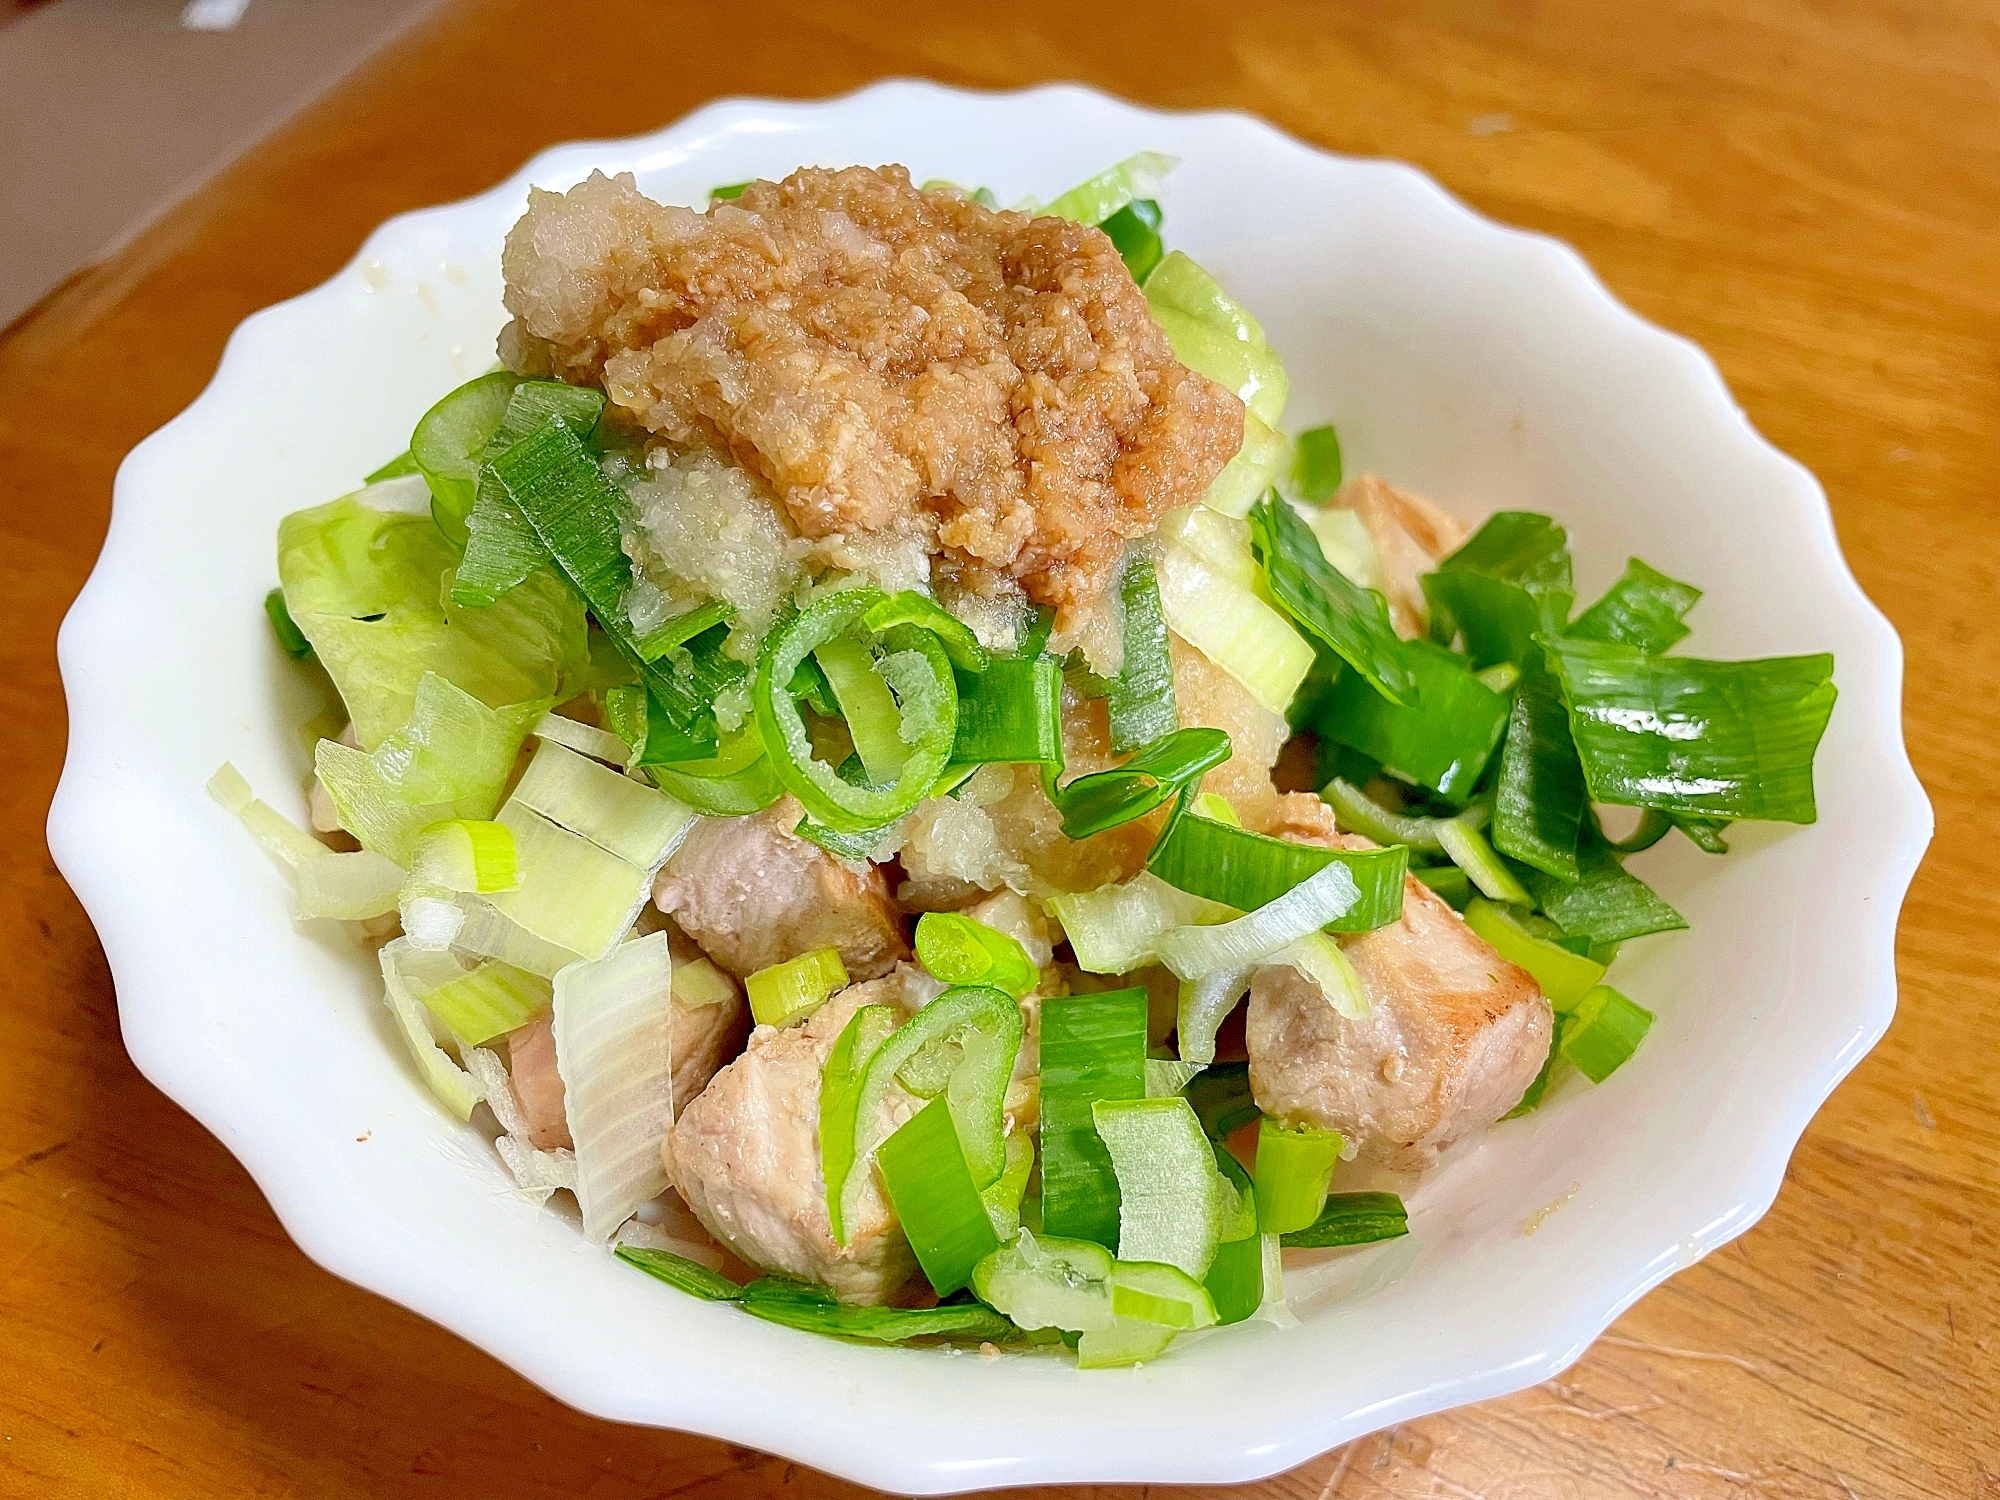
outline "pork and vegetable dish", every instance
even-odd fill
[[[1290,423],[1280,350],[1216,276],[1165,243],[1156,183],[1171,161],[1137,156],[1039,207],[885,168],[819,169],[718,189],[702,209],[653,202],[625,175],[532,193],[502,252],[507,315],[496,368],[443,395],[363,488],[282,520],[268,614],[282,648],[327,688],[301,828],[224,766],[209,786],[286,872],[299,920],[342,924],[378,957],[385,999],[417,1074],[441,1107],[484,1132],[518,1191],[680,1292],[799,1329],[852,1339],[1037,1348],[1092,1368],[1155,1360],[1179,1337],[1253,1318],[1285,1323],[1285,1260],[1408,1233],[1398,1194],[1455,1142],[1603,1085],[1639,1050],[1656,1017],[1608,979],[1621,945],[1688,925],[1625,861],[1668,836],[1723,855],[1733,821],[1812,822],[1814,754],[1835,700],[1829,656],[1715,662],[1675,653],[1700,592],[1635,559],[1600,598],[1578,599],[1565,529],[1548,515],[1502,511],[1473,530],[1390,476],[1345,475],[1334,428]]]

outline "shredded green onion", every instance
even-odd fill
[[[1171,799],[1181,788],[1230,757],[1230,740],[1224,731],[1203,727],[1179,729],[1141,748],[1119,767],[1078,777],[1066,785],[1058,784],[1054,767],[1044,766],[1043,789],[1062,816],[1063,833],[1074,839],[1082,839],[1140,817]]]
[[[828,946],[758,971],[746,977],[745,986],[752,1014],[758,1024],[781,1028],[802,1022],[849,982],[837,948]]]
[[[900,1023],[896,1008],[882,1003],[858,1008],[836,1040],[821,1074],[818,1123],[821,1154],[821,1174],[826,1186],[826,1201],[832,1234],[837,1244],[845,1244],[843,1189],[856,1160],[856,1110],[868,1061]]]
[[[763,1278],[742,1288],[737,1304],[745,1313],[783,1326],[824,1335],[886,1343],[900,1343],[922,1338],[943,1337],[973,1341],[990,1341],[1009,1337],[1015,1329],[1003,1315],[977,1303],[941,1305],[927,1310],[838,1304],[829,1289],[773,1278]]]
[[[723,817],[748,815],[763,810],[783,796],[784,788],[765,750],[765,742],[753,723],[725,735],[714,755],[701,759],[654,763],[650,759],[665,726],[656,724],[650,729],[642,768],[662,790],[702,815]]]
[[[1435,854],[1445,852],[1437,831],[1444,819],[1400,814],[1383,807],[1359,788],[1341,777],[1335,777],[1320,792],[1321,798],[1334,808],[1339,826],[1384,845],[1400,845],[1410,849]],[[1475,803],[1463,816],[1470,820],[1484,818],[1484,808]]]

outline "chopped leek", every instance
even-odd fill
[[[1216,1034],[1222,1022],[1249,990],[1256,966],[1244,965],[1215,971],[1194,980],[1185,980],[1180,983],[1176,1033],[1178,1050],[1185,1065],[1208,1064],[1214,1062]]]
[[[802,1022],[849,982],[837,948],[828,946],[757,971],[746,978],[745,985],[752,1014],[758,1024],[780,1028]]]
[[[1234,910],[1177,889],[1147,872],[1128,881],[1089,892],[1050,894],[1045,903],[1062,924],[1080,968],[1091,973],[1123,974],[1158,960],[1157,943],[1167,931],[1193,924],[1228,920]]]
[[[654,869],[677,848],[695,822],[695,812],[675,799],[552,741],[541,743],[509,800],[531,809],[640,869]]]
[[[1309,1126],[1290,1127],[1266,1115],[1259,1124],[1255,1177],[1258,1232],[1283,1235],[1313,1226],[1326,1202],[1328,1183],[1345,1144],[1340,1134]]]
[[[650,893],[653,871],[627,861],[511,798],[496,817],[512,831],[517,849],[518,886],[486,898],[494,909],[539,939],[587,959],[606,959],[629,929]]]
[[[1166,620],[1173,630],[1231,676],[1273,713],[1283,713],[1313,663],[1313,649],[1276,610],[1185,547],[1170,546],[1163,555],[1157,583]]]
[[[1215,1304],[1201,1283],[1176,1267],[1158,1262],[1134,1262],[1121,1259],[1115,1262],[1110,1283],[1110,1305],[1114,1318],[1135,1320],[1177,1330],[1199,1329],[1214,1326],[1218,1319]]]
[[[342,826],[367,848],[404,867],[412,861],[422,833],[432,825],[463,815],[489,816],[492,808],[449,803],[411,805],[398,797],[384,783],[374,759],[366,753],[333,740],[320,740],[315,747],[316,776],[331,797]]]
[[[1215,478],[1201,500],[1204,507],[1225,516],[1239,518],[1281,478],[1293,453],[1286,436],[1245,410],[1243,444]]]
[[[1558,1011],[1570,1011],[1604,975],[1605,966],[1582,954],[1574,953],[1535,933],[1515,909],[1490,900],[1474,898],[1463,914],[1467,925],[1496,949],[1500,956],[1530,973]]]
[[[1563,1022],[1559,1046],[1563,1058],[1596,1083],[1601,1083],[1631,1056],[1655,1020],[1652,1013],[1637,1005],[1613,987],[1600,984],[1586,993]]]
[[[363,481],[365,485],[374,485],[390,479],[418,475],[420,471],[413,454],[407,449],[368,474]]]
[[[885,676],[901,661],[889,686],[897,690],[901,737],[909,752],[892,785],[860,788],[842,779],[834,768],[815,758],[804,720],[788,689],[803,659],[844,634],[884,596],[871,588],[839,591],[816,602],[771,633],[764,646],[752,690],[756,721],[776,776],[815,819],[840,832],[857,833],[885,826],[917,806],[949,763],[958,713],[957,688],[949,661],[936,636],[916,626],[893,626],[885,640],[895,654],[881,665]]]
[[[866,631],[881,634],[898,625],[918,626],[936,635],[955,669],[975,674],[985,671],[993,658],[971,629],[927,596],[913,591],[902,591],[871,607],[860,621]]]
[[[1388,702],[1357,673],[1342,672],[1315,716],[1320,735],[1356,749],[1404,778],[1459,802],[1469,799],[1506,727],[1510,703],[1474,678],[1464,659],[1425,640],[1402,642],[1402,659],[1414,678],[1414,691],[1402,707]]]
[[[460,894],[456,903],[465,916],[451,945],[458,953],[493,958],[549,979],[577,958],[574,952],[542,939],[502,914],[488,902],[474,895]]]
[[[718,1272],[671,1252],[621,1244],[613,1252],[617,1258],[682,1291],[706,1301],[736,1301],[742,1289]]]
[[[1082,1332],[1111,1327],[1111,1284],[1116,1265],[1110,1252],[1093,1241],[1034,1234],[1023,1228],[1008,1242],[986,1256],[975,1269],[971,1283],[977,1297],[1008,1316],[1024,1332],[1051,1328]]]
[[[1800,823],[1814,822],[1813,759],[1836,698],[1830,654],[1731,662],[1648,656],[1631,647],[1546,635],[1540,639],[1561,682],[1586,780],[1594,799],[1704,817],[1759,819]]]
[[[455,892],[488,893],[512,889],[518,882],[516,850],[511,830],[497,822],[460,819],[435,824],[418,839],[411,872],[417,880]]]
[[[882,1142],[876,1158],[886,1190],[909,1243],[934,1290],[944,1297],[970,1283],[974,1267],[999,1244],[965,1160],[946,1099],[937,1097]]]
[[[1241,823],[1234,807],[1226,798],[1214,793],[1200,793],[1190,805],[1190,809],[1195,815],[1233,827],[1240,827]]]
[[[1392,704],[1403,704],[1416,688],[1382,595],[1361,589],[1327,562],[1314,532],[1292,507],[1273,492],[1251,509],[1249,517],[1266,584],[1290,616],[1330,648]]]
[[[1314,932],[1301,937],[1272,955],[1273,964],[1286,964],[1317,985],[1338,1014],[1354,1021],[1366,1017],[1370,1009],[1369,997],[1357,971],[1339,944],[1322,932]]]
[[[484,819],[497,804],[529,726],[542,716],[547,699],[493,709],[436,674],[427,672],[417,685],[410,719],[379,742],[372,754],[377,774],[388,794],[407,804],[453,803],[466,809],[465,816]]]
[[[213,800],[237,817],[263,850],[290,877],[296,879],[305,864],[332,857],[332,852],[315,837],[254,796],[249,785],[233,765],[225,761],[207,782],[206,789]]]
[[[827,641],[816,649],[813,656],[831,687],[871,786],[893,786],[911,752],[901,733],[902,714],[865,641],[851,633]]]
[[[998,1180],[979,1191],[994,1234],[1004,1241],[1011,1238],[1021,1227],[1022,1205],[1035,1163],[1036,1154],[1032,1138],[1025,1130],[1015,1129],[1006,1136],[1006,1164]]]
[[[711,189],[708,195],[711,203],[732,201],[740,197],[745,190],[754,184],[754,179],[717,186]]]
[[[1124,616],[1122,666],[1107,698],[1111,750],[1122,755],[1172,732],[1179,727],[1167,630],[1153,565],[1149,558],[1135,554],[1127,557],[1118,583]]]
[[[1216,1310],[1218,1323],[1225,1326],[1245,1321],[1255,1313],[1263,1300],[1263,1241],[1255,1234],[1220,1244],[1203,1284]]]
[[[915,931],[915,949],[919,962],[935,978],[949,985],[979,984],[1001,989],[1017,999],[1031,991],[1040,979],[1036,967],[1017,939],[967,917],[953,913],[929,912],[920,917]]]
[[[295,869],[295,916],[303,920],[319,918],[361,921],[396,911],[406,872],[384,857],[367,849],[344,854],[323,851],[325,857],[304,859]]]
[[[1493,843],[1501,852],[1557,879],[1574,880],[1579,877],[1576,851],[1587,800],[1581,765],[1570,733],[1567,713],[1552,679],[1538,670],[1521,687],[1514,699],[1503,749],[1493,817]]]
[[[400,967],[406,956],[414,956],[407,939],[396,939],[380,950],[379,963],[385,986],[385,999],[422,1080],[435,1098],[461,1121],[468,1120],[483,1094],[476,1082],[439,1047],[421,1010],[420,1003]]]
[[[1224,923],[1177,928],[1163,935],[1158,944],[1159,959],[1180,979],[1192,979],[1227,968],[1264,961],[1297,940],[1340,920],[1359,904],[1362,893],[1346,864],[1335,861],[1252,912]]]
[[[1400,845],[1410,849],[1435,854],[1445,852],[1437,831],[1443,819],[1399,814],[1383,807],[1342,777],[1336,777],[1320,791],[1321,798],[1334,808],[1339,826],[1384,845]],[[1466,816],[1482,815],[1477,804]]]
[[[1344,508],[1327,507],[1310,512],[1305,518],[1319,542],[1325,560],[1361,589],[1387,594],[1386,571],[1367,525],[1355,510]]]
[[[1295,458],[1291,485],[1301,499],[1316,505],[1324,505],[1341,486],[1343,475],[1342,455],[1337,433],[1333,426],[1326,425],[1302,431],[1294,440]]]
[[[951,758],[954,767],[996,763],[1036,763],[1060,766],[1063,756],[1061,716],[1062,668],[1051,657],[995,657],[982,673],[960,675],[958,720]]]
[[[695,606],[669,618],[633,643],[636,653],[643,662],[654,663],[718,626],[733,622],[736,609],[725,601],[710,601]]]
[[[1067,219],[1086,225],[1098,225],[1135,200],[1154,198],[1162,179],[1178,164],[1178,158],[1151,151],[1137,153],[1065,192],[1041,210],[1042,215]]]
[[[578,1180],[576,1193],[587,1238],[601,1243],[641,1205],[670,1187],[661,1162],[661,1144],[673,1122],[671,960],[666,932],[658,932],[622,945],[604,961],[571,965],[556,976],[553,989],[554,1037],[566,1117],[575,1148]]]
[[[1453,862],[1463,869],[1473,884],[1486,896],[1493,900],[1526,906],[1532,904],[1532,898],[1517,876],[1495,852],[1482,834],[1467,821],[1459,819],[1441,820],[1437,830],[1440,843]]]
[[[714,755],[664,764],[642,759],[642,770],[667,794],[701,814],[718,817],[743,816],[758,812],[774,803],[785,793],[754,723],[724,735]],[[660,735],[650,732],[645,753],[650,756]]]
[[[1179,1095],[1203,1069],[1204,1064],[1173,1059],[1148,1058],[1145,1065],[1146,1098],[1163,1098]]]
[[[1164,1353],[1176,1335],[1174,1328],[1137,1319],[1117,1318],[1107,1329],[1086,1331],[1077,1343],[1077,1369],[1125,1368],[1149,1361]]]
[[[1289,389],[1289,378],[1256,319],[1225,292],[1213,276],[1180,251],[1166,255],[1145,281],[1144,293],[1157,322],[1167,334],[1179,362],[1233,391],[1262,422],[1274,428],[1279,424]]]
[[[1664,653],[1689,633],[1682,619],[1702,595],[1700,590],[1667,577],[1635,557],[1630,559],[1620,580],[1566,628],[1571,637],[1624,644],[1654,655]]]
[[[617,734],[553,713],[548,713],[535,723],[530,732],[535,738],[552,740],[568,749],[618,767],[624,767],[631,757],[629,743]]]
[[[1528,886],[1541,910],[1571,937],[1586,939],[1593,944],[1613,944],[1643,935],[1686,928],[1687,921],[1640,879],[1624,870],[1619,856],[1604,840],[1593,815],[1587,814],[1581,831],[1578,879],[1568,882],[1530,870],[1524,872]]]
[[[1375,850],[1325,849],[1252,832],[1186,813],[1170,826],[1149,857],[1148,870],[1174,887],[1237,910],[1256,912],[1332,865],[1343,866],[1355,882],[1357,901],[1329,924],[1329,931],[1363,932],[1394,922],[1400,915],[1408,852],[1397,845]]]
[[[1458,549],[1441,562],[1440,571],[1466,571],[1514,584],[1533,592],[1571,590],[1571,567],[1566,532],[1548,516],[1529,512],[1496,512]]]
[[[418,422],[411,441],[411,456],[431,490],[436,523],[446,537],[461,545],[465,538],[465,521],[473,506],[481,457],[499,425],[520,376],[504,370],[482,375],[457,387],[432,406]]]
[[[738,993],[736,983],[710,960],[704,957],[676,965],[673,973],[672,990],[675,1001],[685,1009],[696,1009],[732,1001]]]
[[[1100,1100],[1091,1107],[1096,1130],[1109,1154],[1118,1185],[1119,1261],[1156,1261],[1176,1267],[1197,1281],[1206,1274],[1225,1230],[1243,1211],[1240,1195],[1216,1165],[1213,1151],[1193,1109],[1183,1097]]]
[[[1282,1234],[1283,1248],[1326,1248],[1375,1242],[1400,1237],[1408,1233],[1407,1213],[1398,1195],[1385,1192],[1336,1193],[1326,1198],[1316,1217],[1308,1225]]]
[[[1156,199],[1136,197],[1098,224],[1118,250],[1135,282],[1141,285],[1165,254],[1159,231],[1163,216]]]
[[[553,992],[550,980],[498,961],[488,961],[459,977],[426,991],[420,998],[427,1009],[467,1046],[477,1047],[498,1036],[516,1030],[549,1009]]]
[[[1721,855],[1728,853],[1728,846],[1722,835],[1728,826],[1728,820],[1679,814],[1674,816],[1673,822],[1699,849],[1711,854]]]
[[[989,1341],[1008,1337],[1014,1330],[1005,1317],[979,1304],[943,1305],[928,1309],[843,1305],[834,1301],[829,1291],[766,1277],[745,1287],[737,1304],[745,1313],[783,1326],[824,1335],[885,1343],[901,1343],[920,1338],[944,1337],[975,1341]]]
[[[1464,870],[1455,865],[1412,869],[1411,875],[1454,909],[1462,912],[1476,892]]]
[[[1099,1102],[1144,1100],[1148,1002],[1143,988],[1101,994],[1044,999],[1041,1010],[1040,1063],[1041,1068],[1040,1123],[1043,1223],[1049,1234],[1115,1246],[1119,1229],[1120,1184],[1095,1122],[1094,1109]]]
[[[925,1049],[949,1043],[958,1045],[961,1054],[949,1077],[944,1095],[975,1187],[985,1188],[1001,1176],[1006,1166],[1005,1096],[1024,1031],[1019,1005],[1002,991],[982,986],[961,986],[946,990],[887,1037],[868,1060],[853,1102],[855,1125],[853,1161],[841,1186],[843,1222],[850,1221],[866,1179],[865,1169],[888,1134],[882,1108],[905,1065]]]
[[[858,1007],[838,1037],[821,1072],[818,1121],[821,1156],[821,1175],[825,1184],[830,1230],[837,1244],[845,1244],[843,1189],[856,1158],[856,1113],[860,1089],[869,1059],[899,1024],[899,1014],[893,1006],[880,1004]]]
[[[1179,790],[1228,758],[1232,749],[1225,731],[1198,726],[1175,731],[1141,748],[1119,767],[1082,776],[1065,785],[1058,785],[1055,766],[1043,766],[1043,784],[1046,795],[1062,816],[1063,833],[1074,839],[1083,839],[1146,814],[1171,799]]]

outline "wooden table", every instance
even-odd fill
[[[895,25],[863,0],[630,0],[593,6],[461,0],[131,245],[0,335],[0,723],[0,818],[15,853],[0,868],[6,1002],[0,1024],[0,1496],[500,1497],[831,1494],[849,1487],[784,1462],[704,1439],[608,1425],[570,1412],[450,1335],[329,1277],[296,1252],[228,1153],[138,1076],[120,1046],[110,979],[88,922],[46,856],[40,829],[64,748],[54,630],[97,553],[118,459],[198,393],[238,319],[329,276],[384,216],[482,189],[550,142],[650,130],[720,93],[825,95],[905,72],[983,88],[1070,77],[1163,106],[1242,106],[1333,150],[1411,159],[1483,211],[1571,241],[1628,304],[1712,351],[1756,425],[1825,480],[1848,557],[1909,646],[1910,747],[1937,806],[1939,836],[1904,912],[1899,1019],[1806,1134],[1774,1211],[1758,1228],[1645,1299],[1563,1378],[1496,1403],[1404,1424],[1255,1488],[1266,1497],[2000,1497],[2000,984],[1993,961],[2000,761],[2000,25],[1982,0],[1677,0],[1393,6],[1376,1],[1058,6],[1047,16],[940,0]]]

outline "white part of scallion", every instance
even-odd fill
[[[603,961],[573,964],[556,976],[553,993],[555,1043],[558,1069],[565,1087],[565,1112],[576,1153],[578,1199],[587,1238],[601,1244],[640,1206],[670,1186],[661,1163],[660,1144],[673,1123],[671,955],[663,931],[624,944]]]
[[[1157,943],[1167,931],[1224,920],[1235,914],[1229,908],[1179,890],[1145,871],[1123,884],[1105,886],[1089,892],[1050,895],[1046,905],[1062,925],[1081,969],[1099,974],[1122,974],[1158,960]]]
[[[1300,939],[1315,933],[1353,908],[1360,901],[1360,890],[1347,866],[1336,861],[1253,912],[1217,925],[1178,928],[1158,938],[1157,957],[1182,980],[1197,979],[1224,969],[1264,962]]]
[[[1261,704],[1275,713],[1284,713],[1315,659],[1311,645],[1271,606],[1212,566],[1205,558],[1180,545],[1165,549],[1157,577],[1163,609],[1171,629],[1244,686]]]

